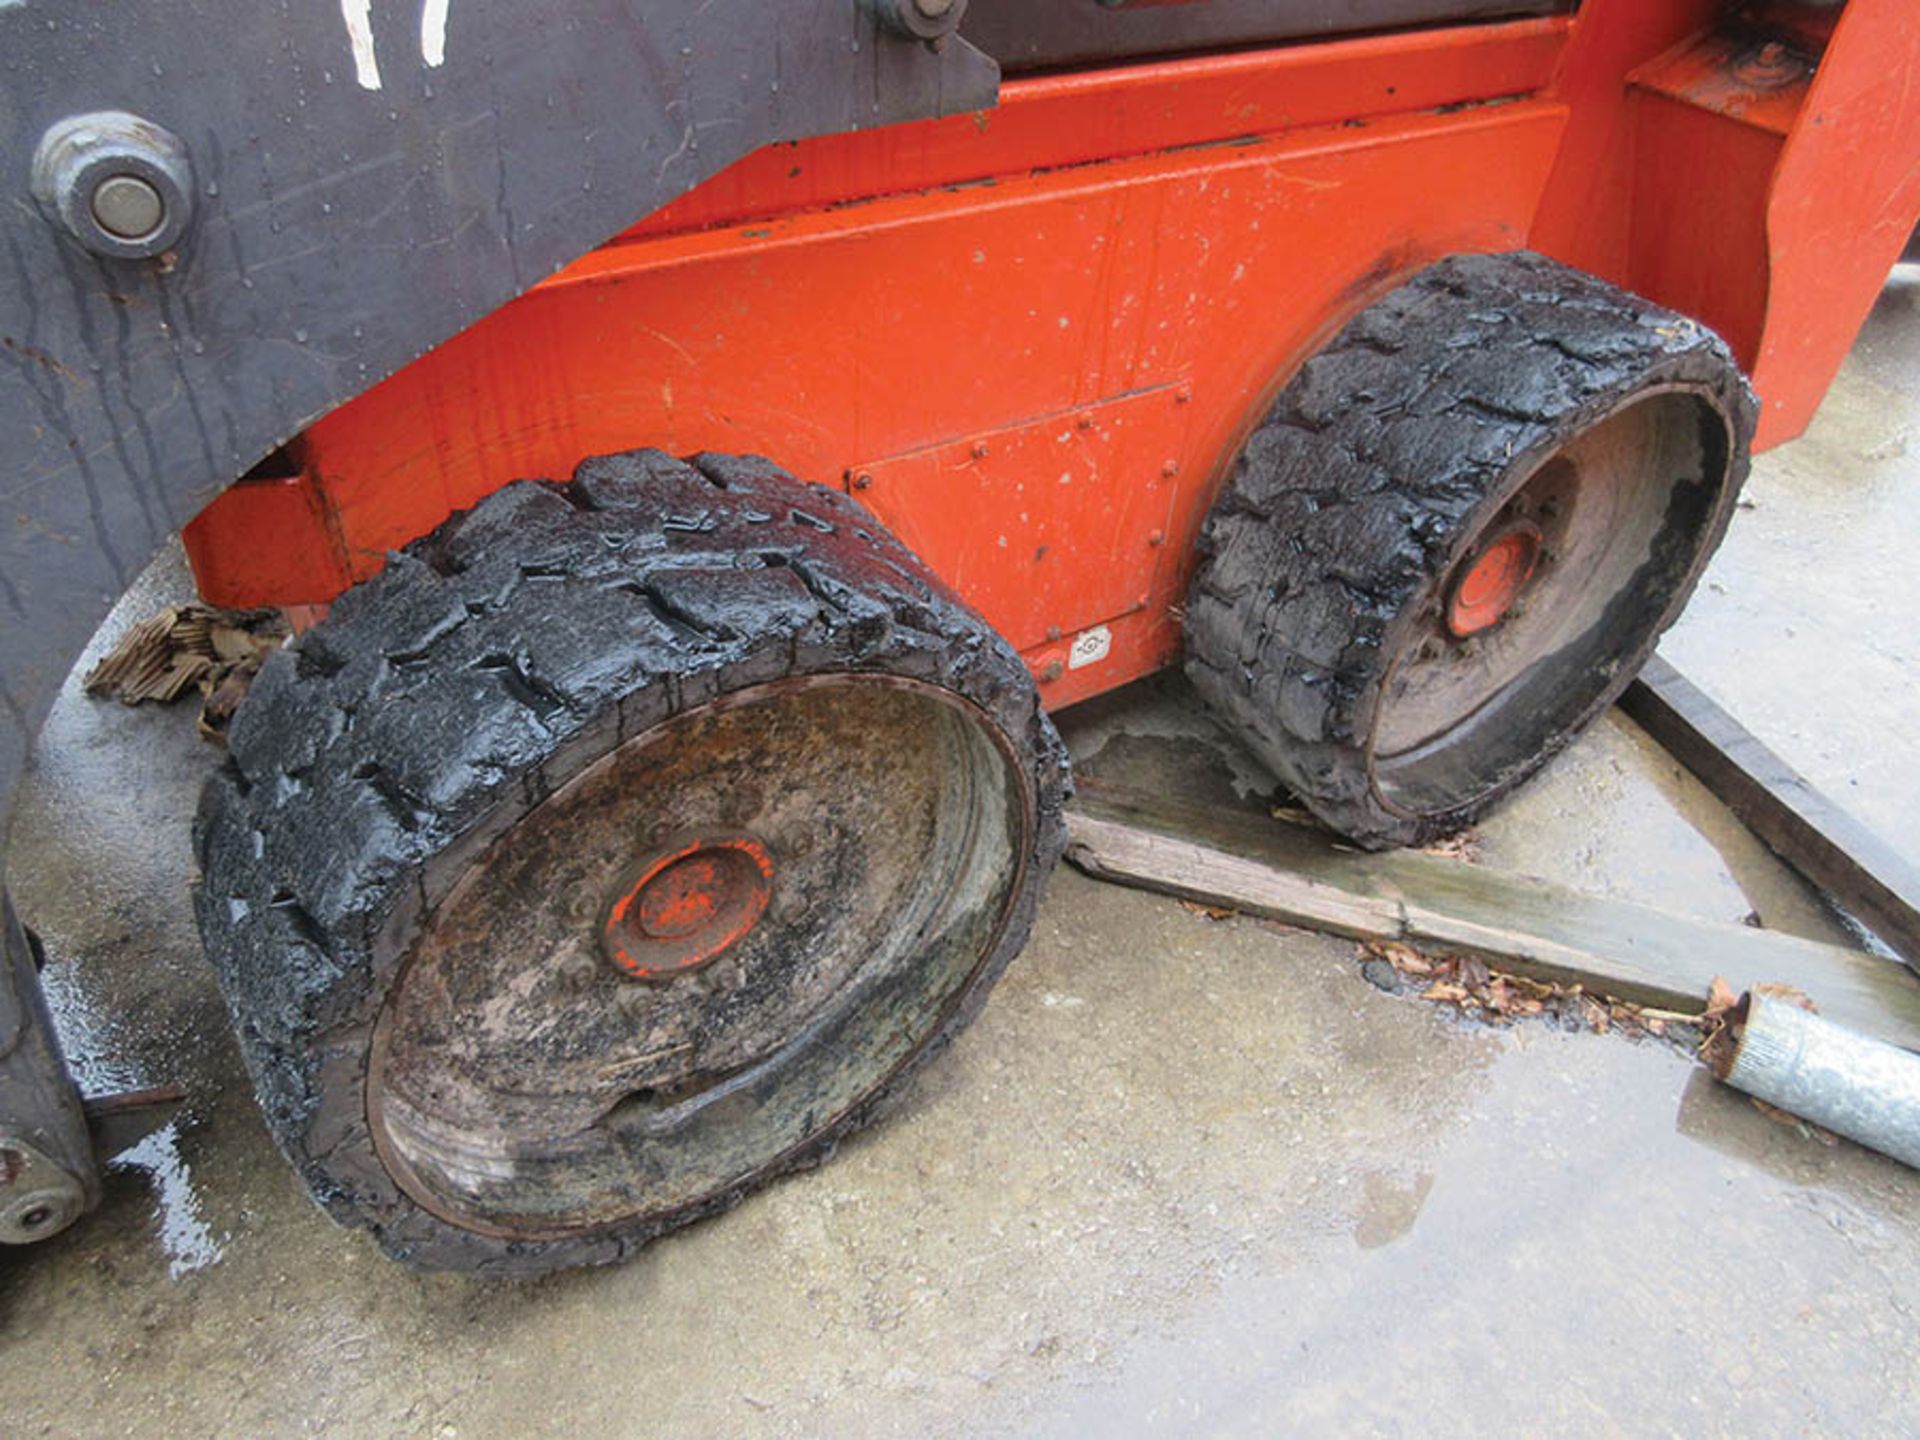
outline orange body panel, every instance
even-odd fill
[[[854,486],[904,542],[983,611],[1010,642],[1029,655],[1107,622],[1145,610],[1154,595],[1187,445],[1191,392],[1185,385],[1164,384],[1100,403],[1051,413],[1030,421],[852,468]],[[1076,656],[1044,656],[1035,668],[1085,668],[1100,645],[1090,643]],[[951,496],[963,491],[985,524],[954,525]],[[1106,566],[1086,563],[1103,555]]]
[[[1697,34],[1703,7],[1592,0],[1578,21],[1537,20],[1303,46],[1023,81],[990,114],[772,147],[717,177],[307,431],[299,483],[272,506],[216,501],[188,536],[204,592],[219,603],[323,602],[449,514],[517,476],[566,477],[583,455],[642,446],[763,452],[803,476],[850,486],[1023,651],[1054,706],[1095,694],[1172,660],[1193,540],[1227,462],[1278,386],[1331,328],[1412,270],[1448,252],[1540,247],[1715,323],[1759,370],[1777,428],[1803,424],[1872,296],[1858,274],[1825,286],[1791,335],[1769,323],[1768,286],[1781,284],[1781,234],[1804,247],[1807,218],[1783,213],[1776,164],[1818,175],[1849,164],[1887,227],[1919,204],[1877,160],[1801,144],[1807,105],[1920,118],[1920,105],[1828,76],[1746,100],[1727,55]],[[1729,263],[1698,263],[1703,239]],[[1850,11],[1828,58],[1860,23]],[[1893,43],[1870,15],[1868,43]]]
[[[1752,374],[1764,405],[1758,440],[1767,445],[1799,434],[1840,363],[1920,216],[1920,14],[1908,0],[1850,0],[1774,174],[1766,220],[1773,280]]]

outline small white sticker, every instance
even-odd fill
[[[1074,638],[1069,654],[1068,669],[1078,669],[1106,658],[1111,651],[1112,637],[1108,626],[1101,625],[1080,633]]]

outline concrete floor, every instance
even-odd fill
[[[187,913],[185,833],[199,779],[214,761],[186,712],[127,711],[68,693],[52,721],[11,853],[13,891],[58,958],[48,977],[76,1067],[93,1090],[175,1078],[191,1091],[187,1114],[116,1168],[102,1212],[46,1246],[0,1257],[0,1431],[10,1435],[627,1435],[1271,1433],[1910,1434],[1920,1427],[1920,1177],[1848,1145],[1827,1147],[1766,1119],[1667,1046],[1528,1027],[1487,1031],[1363,983],[1350,944],[1246,920],[1219,921],[1061,869],[1030,945],[979,1022],[911,1088],[899,1112],[819,1172],[790,1180],[614,1269],[516,1287],[407,1275],[311,1209],[257,1120]],[[1732,537],[1666,653],[1792,760],[1908,852],[1920,854],[1920,757],[1908,726],[1920,663],[1912,623],[1920,533],[1920,275],[1899,274],[1808,437],[1763,459]],[[1679,909],[1840,939],[1834,916],[1629,723],[1611,716],[1483,831],[1485,861]],[[1076,752],[1093,767],[1151,776],[1203,730],[1177,686],[1150,685],[1069,718]],[[156,568],[119,616],[142,614],[183,585],[177,558]],[[1260,788],[1259,772],[1230,759],[1219,783]]]

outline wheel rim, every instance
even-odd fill
[[[1374,710],[1368,757],[1375,791],[1389,808],[1412,817],[1463,809],[1533,767],[1612,698],[1685,599],[1722,525],[1729,501],[1732,425],[1704,391],[1660,386],[1642,392],[1516,473],[1485,519],[1461,545],[1445,576],[1388,641],[1394,654]]]
[[[1021,888],[1032,820],[1028,783],[1003,735],[974,708],[938,688],[888,677],[841,675],[780,682],[728,696],[618,745],[492,842],[421,925],[377,1020],[368,1076],[368,1117],[381,1160],[415,1203],[459,1227],[511,1238],[550,1238],[676,1215],[742,1187],[854,1112],[936,1036],[991,956]]]

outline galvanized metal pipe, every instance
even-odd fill
[[[1749,992],[1732,1015],[1738,1044],[1714,1066],[1720,1079],[1746,1093],[1920,1169],[1920,1055],[1866,1037],[1822,1019],[1788,1001]]]

